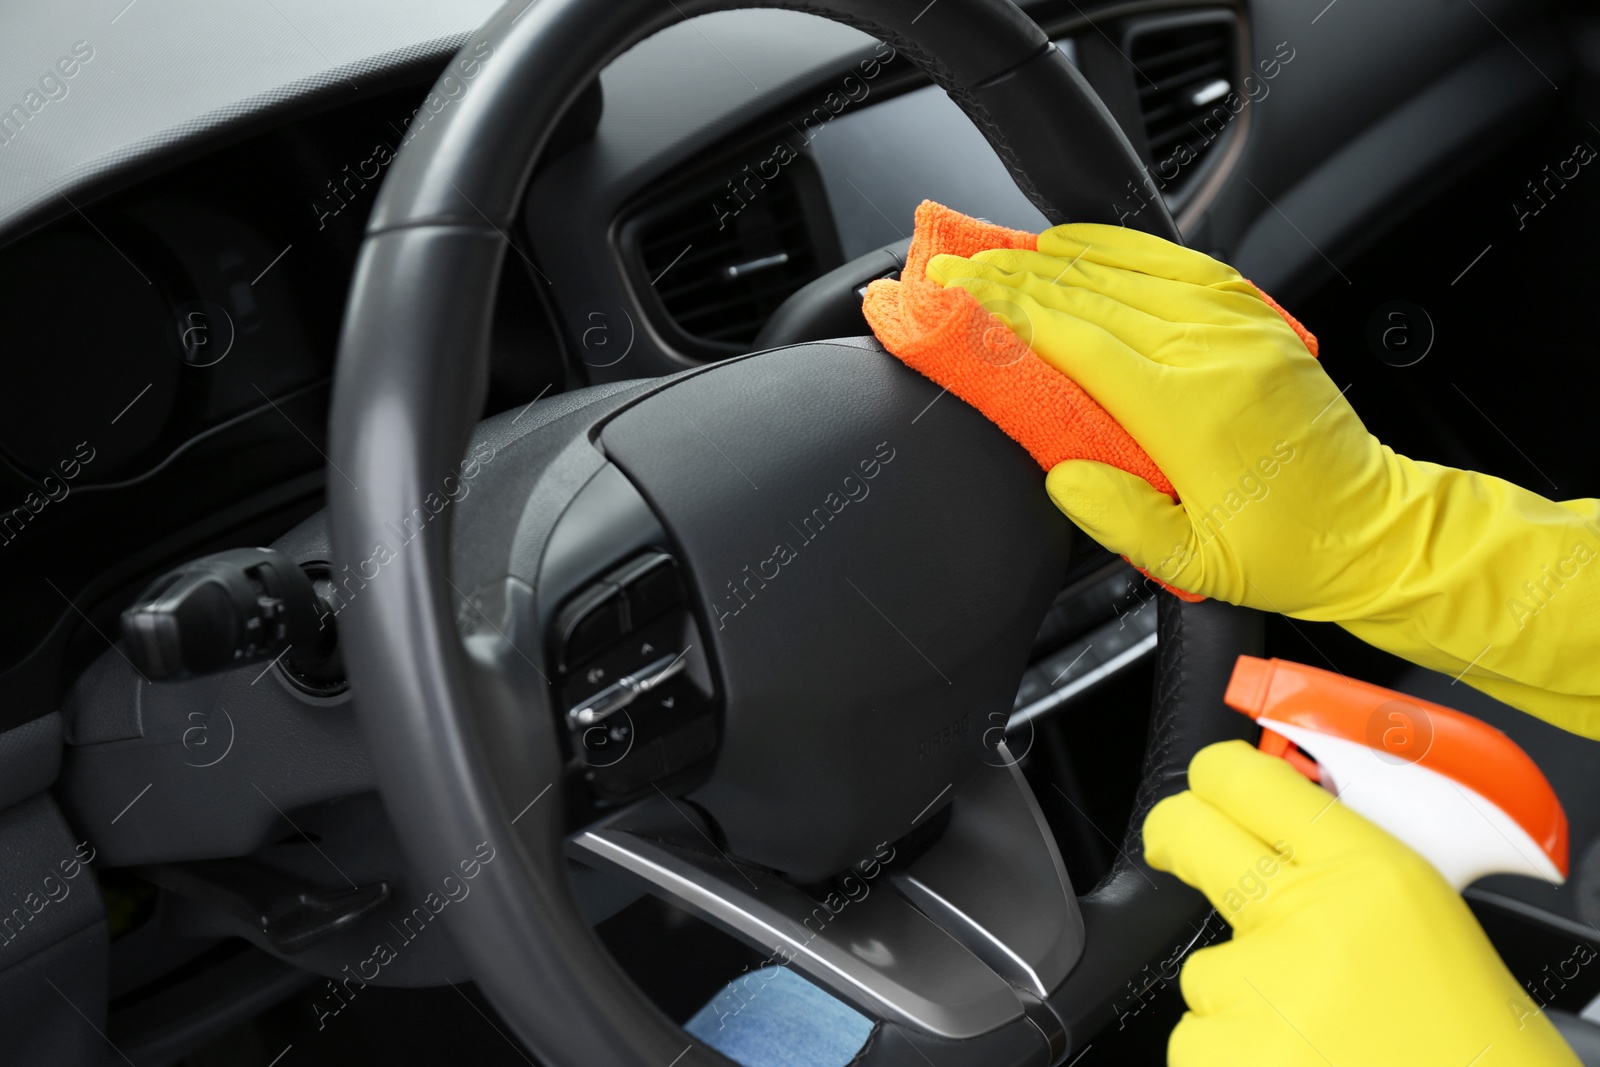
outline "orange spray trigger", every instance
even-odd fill
[[[1263,728],[1258,748],[1266,754],[1281,757],[1304,776],[1315,783],[1322,784],[1322,770],[1314,760],[1298,749],[1288,738],[1269,729]]]
[[[1554,790],[1532,759],[1511,739],[1488,724],[1460,712],[1395,691],[1289,661],[1240,656],[1223,701],[1262,726],[1261,750],[1284,758],[1299,771],[1337,794],[1341,802],[1419,852],[1457,889],[1489,873],[1517,873],[1560,884],[1568,873],[1568,823]]]

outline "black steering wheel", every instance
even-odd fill
[[[537,155],[566,109],[614,56],[677,19],[732,6],[777,6],[835,18],[891,43],[952,95],[1048,219],[1110,222],[1127,182],[1148,183],[1136,155],[1090,87],[1032,21],[1006,0],[800,0],[759,5],[711,0],[536,0],[505,6],[462,51],[476,66],[395,160],[374,210],[352,286],[337,369],[328,488],[337,562],[364,580],[341,621],[346,660],[387,808],[420,886],[444,891],[471,878],[470,896],[451,895],[446,922],[476,981],[530,1049],[549,1065],[727,1064],[658,1011],[602,948],[575,899],[568,868],[623,874],[798,970],[879,1023],[859,1063],[1020,1065],[1057,1063],[1113,1019],[1111,1005],[1141,969],[1194,937],[1203,899],[1141,863],[1137,828],[1151,803],[1181,786],[1186,760],[1203,744],[1249,731],[1219,700],[1236,654],[1260,651],[1260,616],[1240,609],[1161,598],[1157,679],[1144,774],[1122,857],[1101,885],[1078,897],[1028,787],[1000,739],[1034,634],[1065,570],[1071,526],[1047,501],[1036,465],[975,411],[951,401],[868,339],[793,345],[661,379],[578,390],[479,424],[499,267]],[[1177,239],[1158,197],[1138,222]]]

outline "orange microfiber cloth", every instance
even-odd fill
[[[1024,447],[1046,471],[1068,459],[1093,459],[1137,475],[1176,500],[1178,496],[1170,481],[1126,430],[1073,380],[1049,365],[963,288],[946,288],[925,278],[928,261],[937,254],[952,254],[969,258],[980,251],[999,248],[1036,250],[1037,235],[976,220],[932,201],[924,201],[915,212],[915,231],[900,280],[877,280],[869,285],[862,310],[877,337],[892,354],[976,408]],[[1262,294],[1316,355],[1316,339],[1271,299]],[[1184,600],[1204,599],[1151,578]]]

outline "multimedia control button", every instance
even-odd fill
[[[615,643],[625,632],[622,598],[618,589],[607,583],[601,583],[586,591],[563,611],[557,621],[558,646],[561,650],[561,668],[568,670]]]

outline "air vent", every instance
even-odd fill
[[[644,272],[669,316],[686,335],[716,351],[746,351],[769,316],[788,296],[821,273],[795,170],[798,161],[766,180],[747,167],[737,180],[706,187],[646,221],[639,229],[638,251]]]
[[[1197,173],[1200,160],[1219,143],[1237,113],[1241,97],[1234,94],[1237,76],[1237,23],[1227,13],[1204,13],[1138,24],[1129,31],[1128,54],[1137,72],[1139,99],[1153,172],[1165,187],[1180,186]]]

